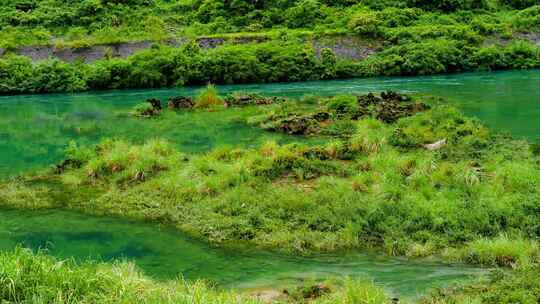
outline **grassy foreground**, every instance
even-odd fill
[[[178,280],[165,283],[159,283],[139,273],[132,264],[120,263],[114,265],[90,263],[78,264],[69,260],[60,261],[39,253],[35,254],[27,250],[17,249],[10,252],[0,253],[0,302],[5,303],[69,303],[73,304],[94,303],[148,303],[201,304],[232,304],[242,303],[249,304],[264,303],[262,298],[249,295],[241,295],[232,291],[220,291],[212,288],[202,282],[188,283],[182,280]],[[347,304],[360,303],[385,303],[385,298],[383,292],[370,283],[358,281],[346,280],[342,286],[330,293],[309,300],[310,303],[343,303]],[[302,296],[296,300],[294,295],[287,299],[282,303],[301,303],[305,301]]]
[[[94,147],[68,146],[66,161],[47,172],[3,182],[0,186],[0,206],[21,208],[69,208],[91,213],[108,214],[164,222],[201,239],[224,244],[240,242],[263,248],[306,254],[321,251],[374,247],[392,255],[423,256],[438,254],[452,260],[495,266],[507,266],[516,270],[475,286],[441,293],[425,299],[429,303],[525,303],[538,300],[538,286],[531,277],[538,275],[540,224],[540,162],[527,142],[491,133],[479,121],[466,117],[454,108],[389,93],[382,96],[339,96],[328,98],[308,97],[299,102],[283,101],[266,106],[267,113],[249,118],[248,123],[270,131],[321,137],[327,143],[316,145],[267,143],[257,149],[220,148],[203,155],[185,154],[163,140],[153,139],[142,145],[134,145],[121,140],[106,140]],[[213,91],[195,100],[196,110],[224,111]],[[333,300],[327,303],[380,303],[385,300],[369,302],[356,298],[352,300]],[[209,297],[224,297],[221,303],[229,303],[227,296],[209,291]],[[29,261],[36,259],[54,263],[50,259],[25,255]],[[150,119],[175,119],[158,114]],[[170,293],[166,286],[148,284]],[[43,286],[57,286],[50,282],[40,281]],[[83,266],[84,271],[96,271],[91,267]]]

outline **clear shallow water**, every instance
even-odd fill
[[[59,210],[38,211],[0,210],[0,250],[13,248],[18,244],[35,249],[46,248],[50,254],[62,258],[74,257],[81,260],[88,258],[108,261],[114,259],[124,259],[133,261],[147,274],[161,279],[174,278],[181,276],[189,280],[204,279],[214,281],[221,287],[240,289],[265,288],[291,286],[306,280],[322,280],[336,276],[348,276],[372,279],[391,294],[401,297],[413,298],[432,288],[445,286],[451,282],[467,280],[484,273],[482,269],[464,266],[451,266],[431,261],[402,259],[363,254],[346,254],[337,256],[299,257],[285,256],[266,252],[217,249],[188,238],[173,230],[154,225],[111,218],[93,217]]]
[[[220,112],[199,113],[181,112],[167,124],[157,120],[143,120],[127,117],[119,117],[117,113],[127,111],[134,105],[152,96],[164,100],[168,97],[179,95],[194,95],[198,87],[162,90],[115,91],[93,93],[9,96],[0,96],[0,178],[49,165],[61,159],[65,147],[71,139],[83,143],[94,143],[105,137],[125,138],[137,142],[153,137],[164,137],[175,143],[185,152],[199,152],[225,145],[251,147],[271,139],[281,143],[292,139],[283,135],[267,133],[243,124],[243,117],[257,109],[232,109]],[[404,92],[417,92],[443,96],[469,114],[479,117],[496,130],[510,132],[518,137],[524,137],[534,141],[540,141],[540,82],[540,70],[487,73],[476,73],[421,77],[360,79],[295,83],[224,86],[219,87],[221,93],[243,90],[260,92],[269,95],[300,96],[307,94],[332,95],[343,93],[362,93],[386,90],[396,90]]]

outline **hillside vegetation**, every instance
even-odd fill
[[[242,83],[313,80],[384,75],[419,75],[479,70],[540,68],[540,4],[534,0],[474,1],[470,0],[408,1],[320,1],[313,0],[293,1],[165,1],[155,0],[119,1],[59,1],[3,0],[0,16],[0,47],[7,49],[0,59],[0,94],[64,92],[98,89],[167,87],[208,83]],[[94,44],[110,44],[147,39],[156,44],[125,59],[108,56],[91,64],[80,62],[67,63],[54,59],[34,63],[28,58],[15,55],[17,49],[25,45],[53,45],[55,49],[88,47]],[[353,47],[365,51],[361,58],[345,58],[335,51],[341,47],[340,36],[352,39]],[[197,37],[208,36],[234,37],[218,48],[201,47],[196,41]]]

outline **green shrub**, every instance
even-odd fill
[[[77,67],[73,65],[62,62],[58,60],[48,60],[39,64],[34,68],[32,82],[33,92],[39,93],[60,92],[72,92],[84,90],[87,88],[83,76],[79,74]]]
[[[424,144],[433,143],[444,139],[448,142],[450,146],[459,146],[463,144],[474,151],[476,149],[481,149],[486,146],[489,135],[488,130],[477,120],[468,118],[464,118],[462,114],[454,108],[446,107],[442,107],[435,111],[426,111],[410,117],[399,120],[397,124],[397,130],[389,139],[391,144],[401,147],[419,147]]]
[[[369,75],[385,74],[386,75],[422,75],[461,71],[469,69],[471,66],[469,59],[469,50],[461,46],[457,41],[451,40],[437,40],[406,44],[389,48],[361,63],[360,69],[362,74]]]
[[[33,84],[31,80],[33,76],[33,69],[31,61],[29,58],[17,56],[7,56],[0,59],[0,93],[6,94],[7,93],[22,93],[32,91],[32,86]]]
[[[361,35],[369,37],[377,37],[381,32],[380,28],[381,22],[379,19],[377,14],[373,12],[361,12],[352,16],[348,24],[348,28],[352,31]]]
[[[483,0],[408,0],[407,2],[410,6],[419,7],[428,10],[440,10],[446,12],[451,12],[459,10],[463,10],[478,9],[487,7],[487,1]]]
[[[357,113],[359,109],[359,105],[357,100],[355,96],[347,95],[340,95],[332,98],[326,99],[325,104],[329,110],[339,115],[341,115],[353,113]]]
[[[523,9],[536,5],[540,5],[540,1],[536,0],[502,0],[501,2],[506,5],[508,5],[514,8],[519,9]]]

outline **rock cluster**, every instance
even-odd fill
[[[429,106],[423,103],[412,103],[410,97],[393,91],[381,92],[380,98],[371,93],[357,97],[361,112],[367,113],[374,110],[376,118],[386,123],[392,123],[403,117],[407,117],[419,112],[429,109]]]
[[[168,99],[168,108],[172,110],[177,109],[189,109],[194,107],[194,102],[192,97],[180,96],[176,96],[178,97],[172,97]]]
[[[258,94],[248,93],[242,94],[244,93],[236,93],[234,94],[230,94],[226,96],[224,100],[225,106],[229,107],[236,106],[259,105],[268,105],[284,101],[284,98],[276,97],[266,97]]]

